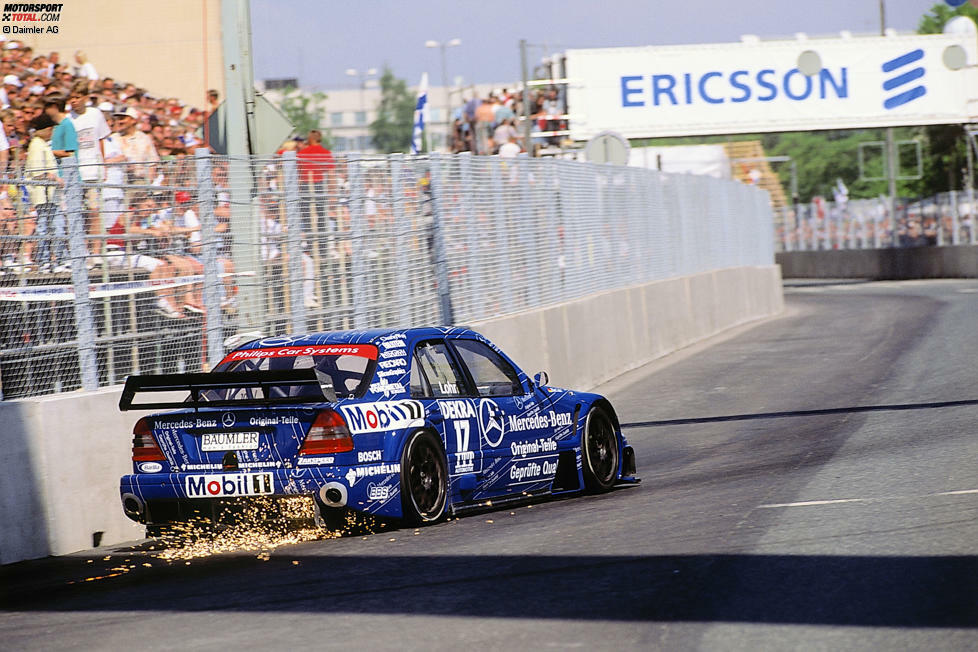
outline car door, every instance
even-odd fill
[[[479,437],[482,445],[483,473],[480,484],[483,492],[486,496],[525,492],[532,493],[549,489],[555,475],[557,464],[557,444],[553,436],[552,414],[537,395],[529,390],[529,386],[521,381],[515,368],[503,357],[483,341],[463,337],[448,339],[461,364],[472,399],[476,402]]]
[[[428,413],[429,421],[439,428],[445,447],[450,479],[470,474],[479,474],[482,470],[482,451],[477,422],[477,402],[471,397],[463,374],[456,359],[444,340],[426,340],[416,344],[413,354],[410,382],[411,397],[422,400]],[[463,483],[469,494],[475,488],[476,480]],[[467,500],[471,495],[461,498]]]

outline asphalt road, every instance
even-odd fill
[[[604,388],[615,404],[637,456],[642,485],[606,494],[497,510],[426,528],[282,546],[260,560],[254,551],[166,564],[142,547],[107,547],[60,559],[21,563],[0,570],[0,650],[229,649],[519,649],[808,650],[882,649],[977,650],[978,638],[978,281],[941,281],[859,284],[788,284],[786,315],[723,337],[622,377]],[[130,569],[113,578],[112,567]]]

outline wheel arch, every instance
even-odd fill
[[[407,470],[405,458],[408,443],[423,434],[430,434],[436,443],[441,457],[445,475],[444,495],[444,506],[440,517],[430,522],[441,521],[447,513],[454,508],[454,502],[452,498],[450,470],[446,447],[439,430],[427,421],[423,426],[417,426],[408,428],[403,431],[404,435],[398,447],[398,458],[400,466],[399,489],[401,493],[401,517],[407,524],[420,525],[426,523],[421,521],[415,521],[410,515],[405,505],[406,493],[405,474]]]
[[[634,454],[628,445],[622,432],[619,416],[609,400],[605,396],[597,395],[595,399],[588,404],[581,406],[581,413],[579,438],[581,449],[581,458],[582,462],[581,475],[582,483],[585,478],[583,466],[584,446],[584,437],[589,416],[592,411],[599,408],[605,412],[611,421],[618,448],[618,461],[616,473],[616,477],[620,478],[629,474],[634,474]]]
[[[616,412],[610,401],[606,398],[602,396],[593,401],[588,408],[588,413],[592,409],[599,407],[605,410],[611,419],[617,436],[618,436],[620,447],[622,444],[622,437],[620,421]]]

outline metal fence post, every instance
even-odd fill
[[[395,312],[398,326],[407,327],[410,323],[410,311],[408,299],[411,294],[409,284],[408,266],[404,263],[410,237],[410,225],[405,213],[404,168],[404,158],[402,154],[393,154],[389,156],[390,166],[391,190],[390,194],[391,208],[395,231],[393,259],[398,262],[394,265],[394,282]]]
[[[228,186],[231,213],[228,232],[231,236],[231,256],[237,272],[254,272],[253,277],[239,277],[237,301],[239,313],[238,320],[240,327],[266,328],[268,321],[268,310],[266,305],[264,283],[264,265],[260,253],[260,228],[261,212],[253,194],[254,182],[252,165],[256,159],[246,156],[231,156],[227,158],[228,170]]]
[[[363,174],[359,153],[350,153],[348,157],[348,177],[350,192],[350,218],[352,267],[351,271],[353,322],[354,329],[362,329],[368,327],[368,312],[366,302],[367,298],[366,259],[364,213],[364,193]]]
[[[478,225],[478,216],[473,207],[474,188],[472,168],[473,159],[470,152],[463,152],[457,156],[460,173],[461,187],[466,190],[460,198],[461,222],[466,230],[466,263],[468,286],[468,305],[463,317],[468,320],[470,312],[484,303],[482,254],[484,250],[483,240],[485,235]]]
[[[431,153],[430,165],[431,169],[432,216],[435,274],[437,281],[441,320],[443,325],[452,325],[454,321],[451,298],[445,240],[443,197],[443,159],[441,153]]]
[[[502,252],[498,259],[501,269],[501,290],[503,294],[503,306],[513,306],[513,292],[512,273],[508,254],[509,246],[507,223],[507,208],[503,192],[502,181],[501,158],[490,158],[488,162],[490,169],[490,182],[492,190],[494,212],[493,228],[495,232],[497,246],[502,246]]]
[[[967,190],[967,194],[969,217],[969,244],[973,245],[978,244],[978,233],[976,233],[976,227],[978,227],[978,211],[976,211],[974,190],[969,183],[969,188]]]
[[[288,289],[290,302],[291,332],[297,334],[305,332],[308,328],[305,304],[304,286],[306,281],[303,269],[301,206],[299,195],[299,184],[296,151],[283,152],[283,163],[286,221],[286,254],[288,258]]]
[[[545,203],[545,221],[544,240],[540,243],[546,252],[545,257],[545,270],[539,270],[540,276],[546,279],[544,290],[546,294],[558,301],[562,294],[560,261],[561,253],[561,243],[558,236],[557,215],[557,205],[560,201],[559,186],[556,167],[557,159],[552,157],[541,160],[542,169],[541,184],[544,189],[544,196],[548,199]]]
[[[212,175],[210,152],[205,148],[197,148],[195,152],[196,175],[199,215],[201,227],[201,253],[205,278],[203,290],[203,300],[206,313],[207,362],[211,369],[217,365],[223,357],[223,319],[220,296],[222,284],[221,271],[218,260],[219,237],[216,230],[216,218],[214,213],[215,197]]]
[[[71,156],[63,162],[68,230],[68,246],[71,263],[71,272],[74,294],[74,308],[80,378],[83,390],[95,390],[98,386],[98,369],[95,344],[97,335],[92,312],[89,294],[89,278],[87,266],[88,248],[87,250],[82,184],[76,159]]]
[[[952,216],[952,245],[960,245],[958,199],[958,192],[953,190],[950,193],[950,200]]]

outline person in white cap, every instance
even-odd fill
[[[23,84],[17,75],[11,74],[7,74],[3,79],[3,87],[0,91],[0,108],[6,109],[11,107],[11,105],[8,93],[14,93],[21,88]]]
[[[160,157],[150,136],[136,127],[140,117],[135,108],[129,107],[123,110],[115,112],[113,116],[115,129],[119,138],[121,148],[129,163],[130,183],[147,184],[151,182],[156,175],[156,164],[160,161]]]

